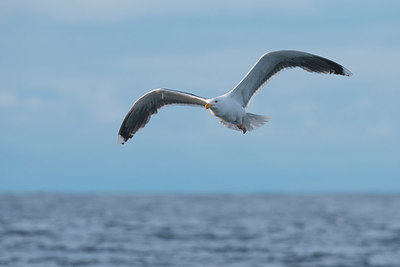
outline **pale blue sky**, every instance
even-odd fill
[[[5,1],[0,3],[0,191],[73,191],[192,192],[317,192],[321,191],[400,192],[400,85],[398,77],[398,63],[400,59],[400,1],[278,1],[245,1],[241,3],[205,1],[193,3],[189,1],[49,1]],[[318,54],[343,64],[355,74],[351,78],[313,74],[300,70],[289,70],[276,77],[257,95],[250,108],[251,112],[271,116],[271,121],[258,130],[245,135],[225,128],[207,110],[191,107],[167,107],[152,118],[149,124],[124,146],[116,145],[117,132],[125,115],[135,100],[151,89],[163,87],[187,91],[206,97],[212,97],[230,90],[247,72],[263,53],[281,49],[294,49]]]

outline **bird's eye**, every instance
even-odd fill
[[[218,103],[218,100],[215,100],[215,103]]]

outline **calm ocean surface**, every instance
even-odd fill
[[[281,195],[202,195],[196,196],[174,195],[157,196],[113,195],[65,195],[49,194],[27,195],[4,195],[0,196],[0,266],[39,266],[173,266],[328,266],[400,266],[400,196],[370,195],[301,196]]]

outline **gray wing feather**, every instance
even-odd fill
[[[332,74],[350,76],[351,72],[337,63],[322,57],[307,53],[298,51],[283,50],[268,53],[263,55],[259,60],[247,74],[233,90],[228,93],[235,98],[245,107],[249,104],[254,96],[261,87],[276,74],[280,71],[286,68],[300,67],[307,71],[312,72]]]
[[[144,95],[135,102],[125,118],[119,131],[118,140],[119,143],[123,144],[134,135],[137,131],[145,126],[149,121],[151,116],[157,112],[162,106],[173,104],[180,104],[204,106],[207,102],[206,99],[195,95],[183,92],[168,89],[160,88],[151,91]]]

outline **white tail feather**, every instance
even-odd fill
[[[268,119],[271,119],[267,116],[258,115],[250,113],[246,113],[243,124],[247,131],[251,131],[256,129],[260,127],[270,120]]]

